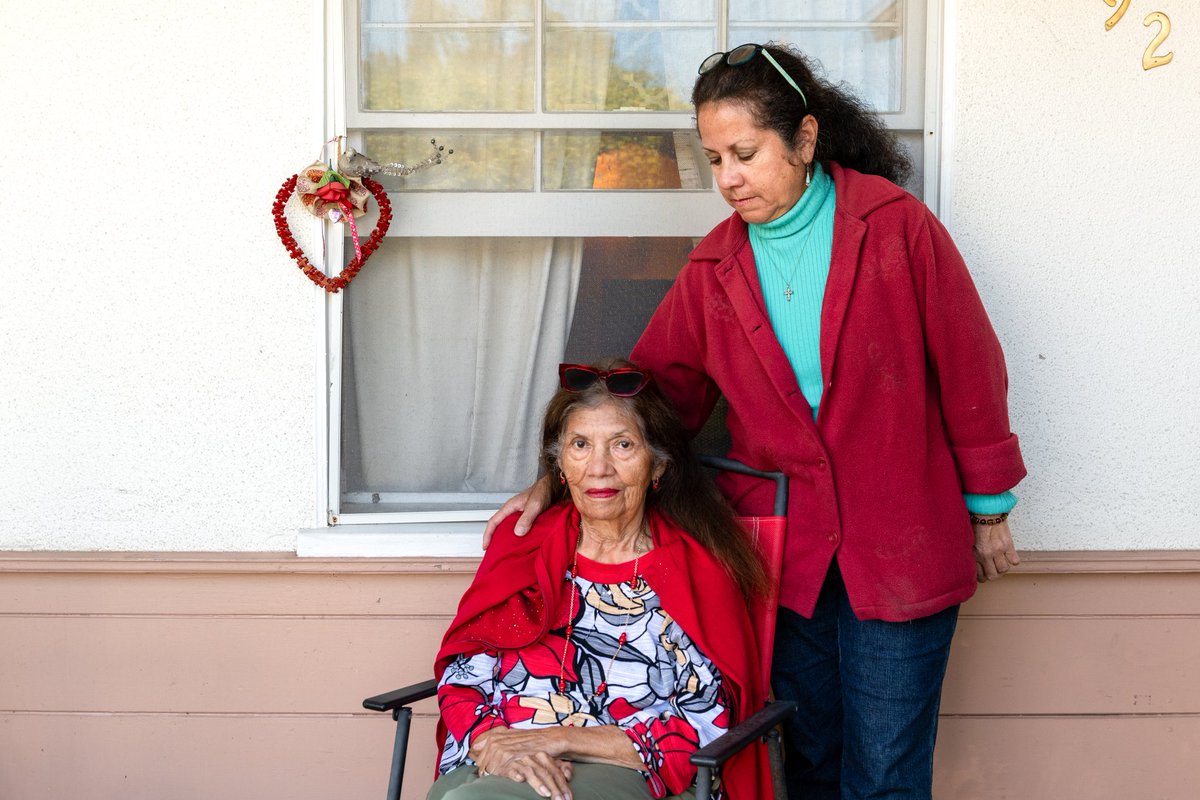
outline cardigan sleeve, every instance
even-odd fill
[[[702,429],[720,396],[720,391],[704,366],[703,338],[692,315],[693,310],[688,298],[688,275],[686,266],[656,310],[632,352],[630,361],[650,370],[661,390],[676,407],[687,430],[694,436]]]
[[[923,279],[924,318],[927,356],[937,379],[942,412],[964,493],[997,495],[1014,487],[1026,473],[1017,438],[1010,428],[1007,401],[1008,376],[1001,347],[962,257],[941,223],[926,208],[913,247],[912,257],[918,279]]]

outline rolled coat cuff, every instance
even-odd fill
[[[1011,433],[1007,439],[993,444],[973,446],[951,446],[964,492],[974,494],[999,494],[1014,488],[1027,473],[1020,451],[1018,437]]]

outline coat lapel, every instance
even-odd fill
[[[743,245],[717,265],[715,272],[729,299],[744,333],[764,371],[774,386],[778,396],[802,425],[819,442],[811,409],[799,388],[794,371],[775,334],[765,308],[762,291],[748,238]]]
[[[859,256],[866,230],[866,224],[861,220],[843,211],[839,205],[835,215],[831,264],[822,306],[820,333],[820,358],[824,387],[829,388],[840,336],[851,296],[858,268]]]

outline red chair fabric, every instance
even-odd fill
[[[786,529],[786,516],[757,516],[739,518],[762,562],[771,582],[770,589],[767,595],[752,602],[749,609],[752,623],[758,644],[762,671],[762,684],[769,691],[773,648]]]

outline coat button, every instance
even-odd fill
[[[819,458],[816,463],[818,468],[822,470],[826,469],[827,463],[824,458]]]
[[[828,534],[827,538],[830,543],[836,543],[838,539],[838,535],[835,531]]]

